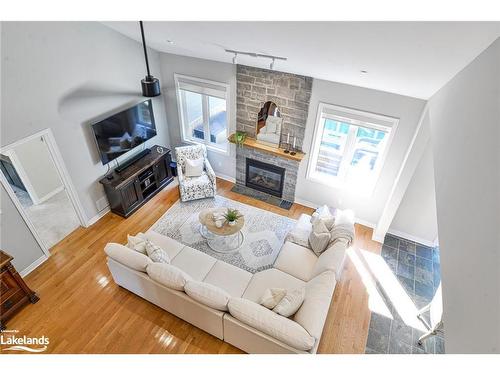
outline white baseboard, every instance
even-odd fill
[[[389,229],[387,233],[390,234],[394,235],[401,238],[416,242],[417,243],[427,246],[432,247],[436,246],[435,244],[435,240],[431,241],[406,233],[391,229]]]
[[[57,188],[51,192],[47,194],[41,198],[39,198],[37,204],[40,204],[48,200],[57,194],[64,190],[64,186],[62,184],[61,186]]]
[[[84,226],[87,228],[92,225],[94,224],[109,212],[110,212],[110,208],[109,206],[107,207],[101,211],[96,215],[87,221],[86,225]]]
[[[316,209],[320,206],[316,204],[306,200],[304,200],[300,198],[295,198],[294,200],[294,204],[295,203],[308,207],[315,209]]]
[[[43,256],[39,258],[19,273],[21,277],[25,277],[26,276],[39,266],[45,262],[48,258],[46,255],[43,255]]]
[[[234,183],[236,183],[236,179],[234,177],[228,176],[227,175],[216,172],[215,171],[216,177],[217,177],[224,180]]]

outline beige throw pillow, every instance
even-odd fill
[[[312,230],[309,236],[309,244],[312,250],[318,255],[322,253],[327,247],[329,243],[331,236],[330,232],[327,228],[325,224],[322,220],[318,220],[313,223]]]
[[[203,171],[204,159],[202,158],[198,158],[200,159],[186,159],[185,164],[185,175],[188,177],[198,177],[202,175]]]
[[[287,291],[286,295],[282,298],[280,302],[274,307],[273,311],[280,315],[285,317],[289,317],[296,313],[304,301],[305,297],[305,288],[299,288],[301,289],[296,289],[292,291]]]
[[[146,240],[148,240],[144,237],[143,233],[139,233],[135,236],[129,235],[127,237],[128,242],[127,243],[127,247],[131,249],[147,255],[146,248]]]
[[[148,240],[146,242],[146,250],[147,254],[152,261],[156,263],[170,263],[170,258],[166,252],[162,248]]]
[[[279,302],[284,298],[287,292],[286,289],[280,288],[272,288],[265,290],[265,291],[260,301],[260,304],[269,309],[274,309]]]

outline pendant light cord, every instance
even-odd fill
[[[149,66],[147,51],[147,50],[144,33],[143,22],[141,21],[139,21],[141,30],[142,40],[143,47],[144,51],[146,66],[147,70],[147,74],[148,78],[151,77]]]

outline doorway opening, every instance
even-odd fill
[[[86,225],[86,219],[61,158],[51,131],[48,129],[1,148],[0,153],[0,177],[4,187],[46,255],[50,256],[49,250],[77,228]]]

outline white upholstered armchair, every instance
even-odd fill
[[[180,194],[182,202],[193,200],[210,197],[214,197],[216,193],[216,179],[215,174],[207,158],[207,153],[205,145],[193,145],[191,146],[175,147]],[[202,174],[196,177],[189,177],[185,176],[185,163],[186,159],[194,160],[204,158],[204,166]]]

